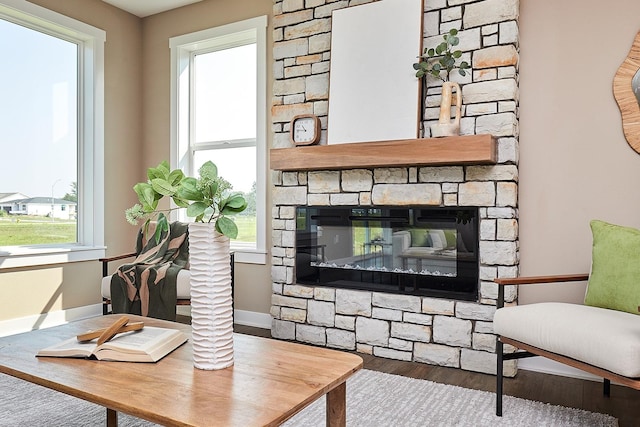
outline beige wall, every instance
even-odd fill
[[[272,16],[272,2],[263,0],[238,0],[232,1],[206,0],[192,5],[145,18],[143,24],[143,157],[145,166],[153,166],[165,159],[169,160],[170,126],[170,59],[169,38],[246,19],[264,15]],[[235,290],[235,309],[269,313],[271,293],[271,271],[270,264],[264,265],[244,264],[236,263]],[[271,100],[272,62],[272,25],[269,17],[269,28],[267,32],[267,100]],[[267,224],[270,224],[271,209],[267,208]],[[250,165],[239,165],[239,167],[253,167]],[[269,134],[269,147],[272,138]],[[267,123],[272,122],[267,117]]]
[[[617,0],[614,8],[594,0],[521,0],[520,27],[520,237],[521,275],[538,275],[588,272],[590,267],[591,235],[589,221],[594,218],[640,228],[640,191],[635,187],[640,180],[640,156],[630,148],[623,136],[619,111],[612,92],[612,83],[615,72],[627,54],[640,25],[640,3],[636,0]],[[520,304],[559,298],[566,301],[583,302],[584,283],[565,287],[529,286],[520,289]]]

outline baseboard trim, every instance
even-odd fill
[[[271,329],[272,318],[270,314],[250,311],[240,310],[234,310],[235,316],[234,322],[239,325],[255,327],[266,329]]]
[[[270,330],[272,319],[270,315],[271,314],[236,309],[234,311],[234,323],[240,325],[261,328]],[[191,307],[187,305],[183,306],[178,306],[177,309],[178,314],[190,316],[191,312],[190,311]]]
[[[40,329],[46,328],[63,324],[73,321],[97,316],[102,314],[102,304],[94,304],[96,305],[85,306],[63,310],[54,311],[37,315],[28,316],[0,321],[0,336],[5,336]]]

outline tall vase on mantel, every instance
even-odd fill
[[[194,364],[196,368],[206,370],[214,370],[223,369],[233,365],[234,361],[233,334],[233,307],[231,283],[230,248],[230,238],[216,231],[214,223],[189,222],[190,282],[191,290],[192,341]]]
[[[459,135],[462,103],[462,98],[461,89],[458,83],[447,81],[442,84],[442,92],[439,119],[439,121],[431,126],[431,137],[437,137],[454,136]],[[451,110],[453,105],[455,105],[455,115],[453,119],[451,119]],[[453,94],[455,91],[455,98],[453,98]]]

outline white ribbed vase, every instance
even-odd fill
[[[199,369],[212,370],[222,369],[233,365],[233,308],[231,284],[230,245],[229,238],[217,232],[213,223],[196,223],[189,223],[190,284],[191,288],[192,345],[193,349],[194,366]]]

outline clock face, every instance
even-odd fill
[[[294,118],[292,125],[291,132],[292,139],[295,144],[308,145],[318,142],[320,130],[319,127],[319,119],[316,117],[311,115],[309,116],[302,116]]]

